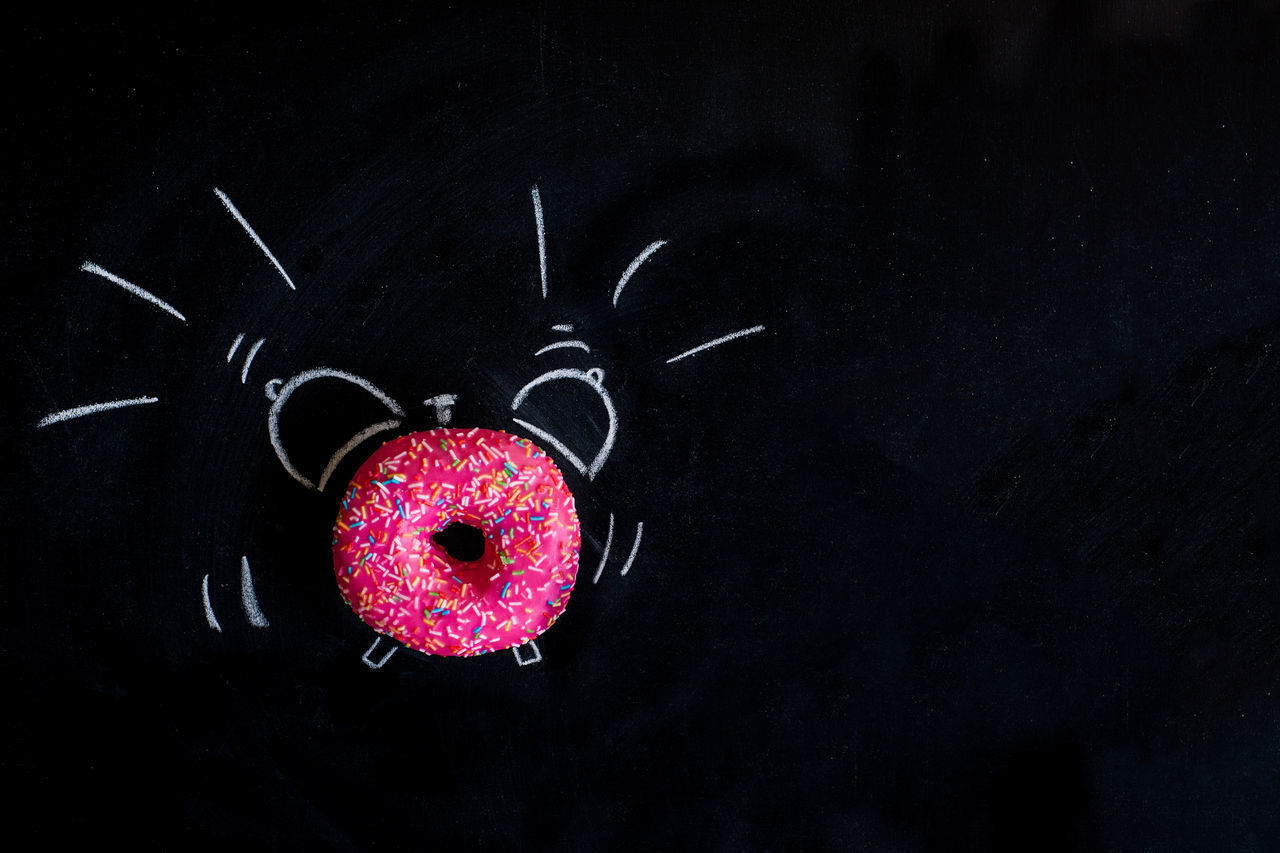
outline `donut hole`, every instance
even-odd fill
[[[464,522],[454,521],[433,535],[432,540],[443,549],[454,560],[468,563],[478,561],[484,555],[486,547],[486,538],[482,530]]]

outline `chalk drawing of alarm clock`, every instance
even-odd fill
[[[421,402],[433,412],[439,429],[402,436],[407,419],[405,406],[365,377],[324,365],[264,383],[268,441],[284,472],[303,488],[322,493],[335,491],[334,475],[347,457],[379,438],[387,449],[416,448],[433,461],[395,468],[375,452],[338,497],[344,507],[335,530],[335,555],[341,539],[353,557],[335,556],[335,570],[341,588],[345,572],[371,574],[369,556],[389,559],[390,574],[353,592],[343,586],[344,598],[376,634],[361,661],[378,670],[403,646],[426,654],[469,655],[509,647],[521,666],[543,660],[535,639],[563,610],[578,574],[577,519],[559,467],[568,467],[589,482],[605,467],[621,429],[603,368],[549,365],[559,355],[592,352],[589,343],[575,336],[573,323],[552,324],[553,340],[531,353],[539,372],[510,399],[510,424],[453,426],[454,393],[437,393]],[[386,412],[384,418],[355,432],[318,471],[302,471],[281,435],[280,418],[296,391],[312,384],[335,383],[364,392]],[[534,390],[569,384],[594,396],[606,419],[602,443],[585,450],[523,417],[522,408]],[[590,581],[598,584],[613,556],[624,552],[618,574],[625,577],[636,565],[644,533],[643,520],[622,535],[612,512]],[[140,396],[61,409],[44,416],[38,427],[160,401],[158,396]],[[169,302],[90,260],[80,267],[186,324],[187,318]],[[297,289],[287,271],[227,194],[215,187],[214,194],[291,290]],[[226,364],[238,363],[240,382],[249,386],[253,365],[266,340],[237,333],[225,354]],[[256,594],[250,562],[246,554],[240,558],[240,600],[247,621],[256,628],[270,627]],[[542,299],[548,296],[547,243],[541,195],[536,184],[531,190]],[[630,281],[667,242],[659,238],[638,253],[611,288],[612,307],[616,308]],[[668,365],[766,329],[758,325],[722,334],[666,359]],[[541,555],[534,532],[567,529],[571,520],[573,537],[556,537],[558,552]],[[201,578],[199,594],[209,629],[222,632],[209,592],[210,575]],[[416,633],[393,630],[384,619],[387,610],[411,614]],[[360,608],[360,596],[378,596],[387,591],[381,607]],[[519,635],[519,612],[542,615]],[[368,489],[358,516],[350,510],[363,485]],[[547,516],[561,514],[559,527],[547,527]],[[476,513],[480,506],[491,507],[483,525]],[[460,478],[448,473],[464,468],[474,475]],[[554,486],[569,498],[557,506]],[[505,639],[480,642],[497,631]],[[545,575],[537,584],[522,575]],[[458,523],[459,516],[474,520],[474,525]],[[615,550],[615,538],[629,541]],[[429,636],[421,625],[437,628]]]

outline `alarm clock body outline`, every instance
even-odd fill
[[[267,418],[269,441],[282,467],[298,483],[323,494],[340,462],[379,433],[402,429],[408,416],[403,406],[362,376],[333,368],[321,367],[267,382],[262,391],[271,404]],[[619,430],[618,412],[605,385],[604,369],[596,365],[586,369],[562,366],[543,371],[516,392],[510,403],[511,422],[552,448],[588,482],[594,480],[612,452]],[[295,466],[279,435],[279,416],[294,392],[311,381],[326,378],[343,380],[365,391],[385,406],[392,417],[359,430],[331,458],[318,478],[312,481]],[[530,393],[545,385],[569,382],[590,389],[604,408],[609,422],[601,446],[592,454],[579,455],[555,434],[517,416]],[[36,428],[126,407],[157,403],[159,398],[148,395],[85,405],[50,413],[37,423]],[[161,298],[89,260],[80,269],[106,280],[185,323],[187,317]],[[297,289],[287,271],[226,193],[216,187],[213,191],[250,240],[258,247],[291,290]],[[240,601],[250,625],[263,629],[270,624],[258,601],[248,556],[240,556]],[[546,239],[540,193],[536,184],[531,190],[538,245],[542,298],[548,295]],[[651,256],[668,243],[657,239],[641,251],[628,266],[611,292],[615,309],[628,282]],[[721,335],[665,360],[667,365],[737,339],[764,331],[763,324]],[[457,394],[447,393],[424,399],[423,404],[434,408],[440,426],[450,423]],[[223,632],[210,597],[210,574],[202,576],[200,592],[207,623],[217,633]],[[615,532],[615,516],[610,513],[604,545],[592,581],[598,582],[609,559]],[[535,358],[566,348],[592,352],[586,341],[575,338],[554,341],[533,352]],[[266,339],[260,338],[245,347],[239,381],[247,386],[250,370]],[[377,660],[372,659],[382,638],[380,634],[361,659],[374,670],[384,666],[399,646],[395,644]],[[625,576],[634,564],[642,539],[644,522],[636,521],[633,543],[619,573]],[[521,666],[542,660],[535,640],[512,650]],[[224,359],[229,365],[248,340],[243,332],[236,336]],[[551,326],[553,332],[572,333],[575,327],[567,322]],[[531,653],[522,657],[521,648]]]

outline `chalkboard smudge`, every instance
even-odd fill
[[[1254,378],[1261,369],[1263,364],[1270,353],[1272,347],[1271,344],[1266,344],[1263,348],[1263,355],[1257,360],[1257,365],[1251,374],[1245,381],[1246,386]]]

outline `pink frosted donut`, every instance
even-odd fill
[[[563,611],[576,580],[581,538],[574,500],[553,460],[530,441],[503,432],[478,429],[440,429],[408,435],[387,442],[362,465],[345,491],[333,534],[334,569],[341,594],[355,613],[375,630],[411,648],[433,655],[472,656],[525,644],[551,626]],[[473,554],[463,552],[452,542],[470,546]]]

